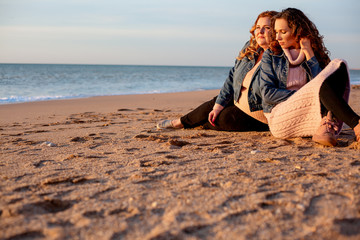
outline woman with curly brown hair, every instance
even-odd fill
[[[220,91],[219,95],[210,101],[204,103],[192,111],[178,119],[170,120],[163,120],[157,124],[157,129],[170,128],[193,128],[198,126],[202,126],[207,129],[230,131],[261,131],[268,130],[266,119],[263,114],[261,100],[260,96],[255,94],[255,89],[259,88],[254,80],[258,74],[260,61],[265,50],[269,48],[270,36],[269,37],[271,18],[278,12],[272,11],[260,13],[250,31],[251,35],[250,39],[243,48],[236,59],[235,65],[230,71],[228,77]]]
[[[294,8],[288,8],[279,13],[272,18],[273,41],[270,45],[270,49],[265,52],[262,59],[259,82],[262,99],[264,113],[267,119],[271,133],[276,137],[281,138],[303,137],[311,136],[314,141],[327,146],[333,146],[337,144],[336,137],[340,132],[344,122],[355,130],[356,141],[360,141],[360,117],[350,107],[347,103],[350,89],[349,76],[346,62],[340,59],[330,60],[328,52],[316,27],[302,11]]]

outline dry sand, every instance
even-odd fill
[[[4,105],[0,105],[0,239],[238,239],[360,239],[360,155],[359,144],[354,142],[354,132],[346,126],[339,138],[339,147],[330,148],[317,145],[309,137],[286,140],[275,139],[269,132],[220,132],[200,129],[184,130],[156,130],[155,123],[162,119],[176,118],[216,95],[218,90],[182,93],[118,96]],[[360,113],[360,88],[353,88],[350,101],[356,112]]]

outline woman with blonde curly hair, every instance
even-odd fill
[[[360,117],[350,107],[347,103],[350,89],[349,76],[346,61],[339,59],[330,60],[328,52],[316,27],[302,11],[294,8],[287,8],[272,18],[272,29],[274,41],[270,43],[270,48],[264,54],[262,59],[259,83],[264,113],[267,119],[271,133],[277,138],[311,137],[315,142],[329,146],[335,146],[337,142],[336,137],[340,132],[344,121],[349,126],[354,129],[357,141],[360,141]]]
[[[170,120],[163,120],[157,124],[157,129],[171,128],[175,129],[180,128],[193,128],[198,126],[202,126],[206,129],[229,131],[261,131],[268,130],[266,119],[262,111],[261,99],[259,95],[255,95],[255,90],[258,86],[254,80],[258,74],[262,56],[265,50],[269,48],[270,38],[270,28],[271,18],[278,12],[272,11],[268,11],[260,13],[250,31],[251,35],[250,39],[240,52],[235,62],[235,66],[231,69],[227,78],[218,96],[209,101],[204,103],[192,111],[178,119]]]

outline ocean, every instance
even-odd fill
[[[69,99],[100,96],[136,94],[167,93],[201,90],[220,89],[227,77],[231,67],[208,67],[186,66],[155,66],[121,65],[77,65],[55,64],[0,64],[0,104],[4,104],[37,101],[61,99]],[[360,84],[360,70],[350,70],[350,74],[351,84]]]

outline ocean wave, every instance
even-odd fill
[[[61,96],[63,95],[49,96],[18,96],[0,97],[0,105],[7,104],[18,103],[33,102],[42,101],[59,100],[70,99],[87,98],[91,97],[108,96],[124,95],[139,94],[149,94],[170,93],[178,92],[191,91],[197,91],[210,90],[214,88],[193,88],[195,89],[177,90],[168,91],[160,90],[136,91],[131,91],[126,93],[106,94],[99,95],[93,94],[83,95],[85,94],[79,95],[69,95]]]
[[[6,97],[0,98],[0,104],[20,103],[27,102],[44,101],[55,100],[66,99],[70,99],[87,97],[89,96],[9,96],[11,97]]]

